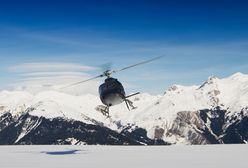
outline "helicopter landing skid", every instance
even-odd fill
[[[97,109],[95,110],[101,112],[104,116],[109,117],[110,117],[109,114],[109,107],[107,106],[102,105],[98,105],[95,109]]]
[[[134,106],[132,101],[131,101],[128,99],[127,98],[134,96],[138,94],[140,94],[140,92],[136,92],[138,93],[135,93],[131,95],[125,97],[124,100],[129,111],[130,111],[130,106],[132,111],[133,110],[137,108],[137,107]]]
[[[127,99],[126,99],[124,100],[129,111],[130,111],[130,106],[132,109],[131,110],[138,108],[134,106],[132,101],[131,101]]]

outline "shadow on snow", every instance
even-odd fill
[[[82,151],[80,150],[68,150],[64,151],[44,151],[40,153],[44,153],[50,155],[64,155],[77,154],[78,151]]]

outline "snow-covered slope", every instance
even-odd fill
[[[219,115],[206,112],[207,120],[202,120],[203,110],[213,111],[217,108],[225,113],[225,119],[230,119],[234,116],[240,116],[241,110],[243,115],[248,115],[244,109],[248,107],[248,75],[237,73],[229,77],[222,79],[212,76],[207,79],[201,86],[186,86],[174,85],[167,89],[163,95],[153,96],[146,93],[130,98],[138,108],[129,112],[124,103],[110,108],[111,119],[107,118],[95,110],[95,107],[101,103],[98,97],[93,95],[89,95],[75,96],[53,90],[43,92],[33,95],[27,92],[7,91],[0,92],[0,115],[9,112],[14,116],[29,112],[30,115],[41,116],[47,118],[55,118],[59,117],[67,119],[71,119],[81,121],[90,124],[103,123],[103,125],[119,132],[128,127],[132,129],[139,127],[146,129],[150,138],[156,138],[175,143],[192,144],[192,137],[198,139],[203,143],[209,143],[209,140],[203,137],[203,130],[210,132],[209,134],[217,139],[219,138],[213,131],[211,127],[211,118],[215,118]],[[231,120],[223,123],[222,127],[226,127],[235,121]]]

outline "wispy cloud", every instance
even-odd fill
[[[38,76],[43,77],[61,76],[85,76],[89,75],[87,73],[79,72],[70,72],[64,71],[62,72],[41,72],[25,73],[20,74],[17,76],[26,77],[34,77]]]
[[[97,94],[97,89],[99,84],[99,80],[90,81],[84,84],[61,90],[62,87],[72,83],[84,80],[89,78],[92,76],[87,72],[97,69],[96,67],[86,66],[77,64],[67,63],[25,63],[13,66],[8,68],[10,72],[16,74],[16,80],[11,86],[18,90],[23,90],[28,91],[32,93],[36,93],[47,90],[56,90],[78,95],[83,94],[89,93],[93,94]]]
[[[12,72],[18,73],[27,72],[29,73],[34,72],[44,72],[67,71],[89,71],[97,69],[97,68],[89,66],[85,66],[77,64],[69,63],[51,63],[46,62],[42,63],[25,63],[13,66],[8,68],[9,71]]]

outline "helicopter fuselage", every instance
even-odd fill
[[[120,82],[116,79],[111,77],[107,77],[109,78],[105,79],[105,82],[99,86],[99,92],[100,98],[103,104],[104,104],[109,107],[112,106],[122,103],[125,99],[125,93],[124,88]]]

